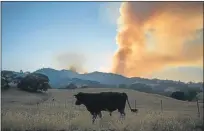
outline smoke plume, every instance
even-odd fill
[[[191,65],[202,66],[203,56],[203,2],[126,2],[121,5],[120,10],[120,16],[118,20],[118,33],[116,37],[116,41],[118,45],[118,49],[113,58],[112,72],[122,74],[129,77],[134,76],[146,76],[170,66],[176,66]]]
[[[66,69],[71,70],[75,72],[82,73],[86,72],[84,65],[85,65],[86,60],[84,56],[84,55],[79,54],[75,53],[63,53],[59,55],[58,54],[56,58],[58,66],[63,69]]]

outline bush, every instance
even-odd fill
[[[185,101],[186,100],[191,101],[195,99],[196,99],[197,93],[195,90],[188,90],[187,92],[177,91],[172,93],[171,96],[172,98],[180,100],[184,100]]]
[[[186,100],[191,101],[195,99],[196,99],[196,97],[198,93],[194,90],[189,90],[187,95],[186,96]]]
[[[6,90],[10,88],[9,83],[9,82],[13,81],[16,75],[16,74],[13,73],[15,72],[4,70],[2,71],[1,72],[1,88],[2,90]]]
[[[130,84],[129,88],[132,89],[142,92],[151,93],[153,93],[153,91],[151,87],[145,84],[140,83],[136,83],[131,85]]]
[[[70,83],[67,87],[66,85],[66,89],[76,89],[78,87],[72,83]]]
[[[86,85],[82,86],[80,87],[82,88],[88,88],[88,86]]]
[[[47,89],[51,88],[48,82],[49,82],[49,78],[45,75],[38,73],[32,73],[28,75],[21,80],[17,87],[23,90],[29,91],[32,92],[43,91],[47,91]]]
[[[9,87],[8,82],[5,78],[1,77],[1,88],[2,90],[6,90],[10,88]]]
[[[185,96],[184,92],[178,91],[174,92],[171,94],[172,99],[173,98],[179,100],[185,100]]]
[[[120,84],[119,83],[118,88],[126,88],[126,85],[124,84]]]

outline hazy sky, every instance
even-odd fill
[[[80,72],[105,71],[110,69],[113,56],[119,46],[116,44],[117,26],[116,22],[120,14],[119,9],[121,3],[111,2],[37,2],[3,2],[2,5],[2,68],[5,69],[17,71],[23,70],[24,71],[34,71],[43,67],[48,67],[57,69],[70,68],[70,66],[75,66]],[[186,81],[202,81],[203,77],[202,73],[203,69],[200,67],[187,66],[183,67],[177,67],[165,69],[152,74],[151,77],[156,77],[164,79],[170,79]]]

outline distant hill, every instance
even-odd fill
[[[36,71],[35,72],[44,74],[48,76],[50,80],[51,85],[56,86],[60,84],[60,82],[63,86],[65,80],[67,84],[68,83],[69,83],[73,80],[75,84],[80,84],[85,83],[83,84],[92,83],[104,84],[111,85],[123,84],[128,84],[133,82],[134,80],[129,79],[121,75],[119,75],[111,73],[95,72],[84,74],[80,74],[76,72],[74,72],[70,70],[57,70],[49,68],[44,68]]]
[[[91,73],[83,74],[78,77],[78,78],[88,80],[97,81],[101,83],[102,84],[114,85],[123,84],[130,84],[134,82],[135,80],[130,79],[121,75],[110,73],[97,72],[93,72]]]
[[[84,74],[80,74],[76,72],[74,72],[70,70],[57,70],[49,68],[44,68],[36,71],[34,72],[41,73],[42,73],[46,75],[50,78],[51,81],[55,81],[57,79],[63,79],[61,78],[68,80],[68,79],[77,78],[83,80],[96,81],[101,83],[102,84],[113,85],[126,84],[128,85],[137,82],[139,83],[152,84],[156,82],[153,80],[136,77],[128,78],[124,76],[112,73],[97,72],[99,71]]]
[[[34,71],[35,72],[44,74],[48,76],[50,80],[49,84],[53,87],[51,88],[62,88],[66,86],[71,83],[75,84],[79,87],[86,85],[92,87],[116,87],[131,88],[140,90],[142,90],[138,88],[146,87],[146,89],[150,89],[151,87],[151,91],[158,92],[172,92],[176,90],[186,90],[186,88],[194,88],[199,89],[203,91],[203,83],[195,83],[191,82],[189,83],[185,83],[178,81],[169,80],[151,79],[136,77],[129,78],[124,76],[112,73],[96,72],[98,71],[84,74],[80,74],[76,72],[69,70],[58,70],[50,68],[44,68]],[[20,76],[24,76],[27,74],[25,73],[14,72]],[[140,83],[141,84],[143,85],[141,87]],[[133,87],[136,86],[138,87]]]

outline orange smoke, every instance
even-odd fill
[[[120,16],[118,22],[118,33],[116,39],[117,43],[119,47],[116,53],[113,58],[113,64],[112,71],[116,73],[131,77],[132,76],[145,76],[150,75],[154,72],[161,70],[169,66],[197,65],[202,66],[203,54],[203,7],[202,2],[126,2],[121,5],[120,12]]]

